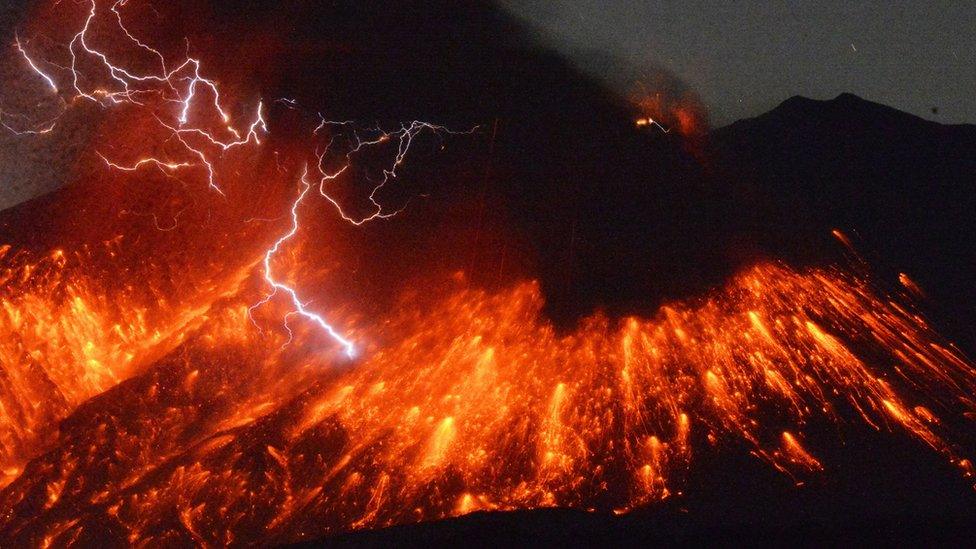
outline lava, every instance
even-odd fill
[[[4,487],[0,493],[0,538],[4,545],[72,545],[108,539],[139,545],[281,543],[346,531],[450,517],[478,511],[565,507],[625,512],[685,493],[684,480],[699,456],[744,450],[798,483],[831,470],[811,431],[826,424],[839,434],[853,424],[911,439],[973,476],[963,427],[976,412],[976,367],[931,327],[909,298],[922,292],[904,275],[909,294],[887,292],[868,275],[833,267],[798,269],[769,259],[744,269],[707,295],[666,304],[653,316],[616,319],[593,313],[570,331],[558,331],[543,314],[544,296],[531,278],[493,291],[469,282],[464,272],[406,289],[395,308],[374,317],[358,317],[311,293],[305,274],[336,258],[300,243],[309,238],[303,222],[315,199],[339,222],[356,227],[397,214],[379,199],[419,136],[460,133],[418,120],[391,130],[320,119],[280,175],[296,193],[283,208],[285,225],[253,233],[211,232],[193,237],[219,240],[223,256],[186,258],[187,263],[229,263],[225,270],[162,264],[121,252],[124,241],[147,235],[127,234],[97,245],[39,253],[0,246],[0,459]],[[223,185],[224,168],[268,144],[267,102],[259,101],[244,125],[237,125],[216,81],[203,75],[199,58],[173,63],[123,24],[124,0],[106,4],[93,0],[80,29],[67,46],[67,64],[41,60],[18,38],[14,47],[44,93],[58,96],[66,111],[82,100],[104,109],[141,108],[166,137],[164,145],[126,161],[109,157],[110,143],[93,143],[107,168],[138,179],[153,168],[165,173],[196,170],[213,193],[233,202],[237,185]],[[135,49],[158,59],[158,72],[130,69],[97,46],[96,26],[108,23]],[[358,207],[339,199],[331,185],[364,171],[372,175]],[[161,229],[153,214],[157,241],[169,257],[181,251],[180,235]],[[677,116],[679,133],[695,132],[700,123]],[[378,168],[362,155],[367,150],[383,158]],[[658,124],[644,112],[644,125]]]
[[[357,328],[383,344],[364,349],[362,359],[351,369],[339,367],[338,356],[318,353],[324,335],[308,325],[297,326],[290,346],[282,334],[248,329],[246,302],[235,298],[145,374],[113,389],[75,415],[51,451],[34,461],[2,494],[2,506],[10,511],[0,531],[9,540],[71,542],[111,534],[142,543],[185,541],[217,545],[232,541],[279,542],[349,530],[448,517],[478,510],[506,510],[556,506],[627,510],[682,493],[682,479],[699,454],[740,447],[799,481],[830,468],[804,438],[807,425],[859,423],[915,439],[972,474],[954,441],[951,418],[972,410],[976,376],[971,365],[935,334],[919,316],[856,277],[833,269],[802,271],[767,262],[741,272],[725,288],[697,301],[668,304],[655,317],[611,320],[596,314],[568,334],[560,334],[544,318],[538,285],[529,281],[495,293],[470,287],[461,274],[433,295],[406,296],[396,312]]]
[[[650,93],[640,85],[632,94],[631,101],[639,117],[634,121],[637,127],[654,127],[668,134],[673,128],[687,139],[701,139],[707,132],[707,115],[704,108],[693,94],[689,93],[670,95],[662,95],[658,93]]]
[[[83,402],[104,392],[135,373],[140,365],[154,360],[176,346],[203,321],[211,302],[236,293],[246,271],[214,279],[215,284],[202,284],[197,291],[185,291],[178,306],[173,306],[156,277],[147,279],[155,284],[126,284],[109,289],[105,285],[107,279],[91,277],[91,261],[116,255],[121,243],[114,240],[95,250],[79,250],[71,254],[59,249],[40,259],[29,254],[13,252],[9,246],[0,247],[4,265],[0,275],[3,285],[0,295],[0,359],[3,365],[3,386],[0,404],[0,457],[4,484],[21,472],[25,461],[50,444],[56,434],[57,423]],[[133,275],[135,270],[123,269],[114,276]]]

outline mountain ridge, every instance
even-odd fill
[[[976,123],[961,123],[949,124],[921,117],[882,103],[863,98],[853,93],[843,92],[832,98],[828,99],[816,99],[801,95],[794,95],[783,100],[775,107],[767,111],[751,117],[742,118],[712,130],[712,134],[720,134],[752,123],[774,118],[798,118],[808,114],[836,113],[843,110],[872,114],[893,119],[899,118],[906,122],[919,122],[931,127],[956,128],[976,128]]]

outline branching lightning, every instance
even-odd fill
[[[654,316],[613,319],[599,312],[562,334],[545,314],[542,288],[533,280],[494,290],[467,283],[462,275],[350,330],[311,305],[310,282],[287,259],[311,228],[310,210],[325,208],[354,229],[398,214],[405,206],[386,198],[418,137],[460,133],[423,121],[368,127],[303,111],[293,98],[263,101],[232,125],[238,111],[189,54],[175,65],[124,25],[126,0],[75,0],[87,13],[61,59],[45,59],[35,42],[16,36],[14,60],[43,99],[60,102],[61,114],[79,104],[101,109],[137,106],[150,126],[166,136],[166,152],[120,160],[96,151],[107,168],[127,174],[152,170],[201,176],[215,193],[238,194],[219,182],[231,160],[268,144],[270,109],[278,106],[311,115],[298,126],[308,141],[295,155],[274,153],[276,176],[298,184],[274,218],[250,218],[273,225],[266,242],[242,247],[235,233],[166,240],[162,256],[239,268],[225,277],[193,276],[174,286],[157,282],[200,267],[147,263],[141,251],[117,256],[124,235],[104,242],[127,287],[113,293],[92,253],[57,249],[36,260],[9,245],[0,245],[0,506],[0,546],[81,545],[100,536],[128,544],[265,544],[304,541],[314,536],[490,511],[563,507],[624,512],[682,494],[696,456],[726,448],[749,453],[797,482],[831,469],[818,445],[830,441],[823,427],[853,424],[904,434],[945,459],[973,479],[971,420],[976,418],[976,367],[959,349],[943,340],[902,294],[889,295],[867,277],[832,268],[796,270],[776,261],[762,261],[734,275],[708,295],[663,304]],[[384,342],[382,350],[357,359],[356,368],[340,373],[316,369],[305,352],[281,352],[298,321],[351,358],[363,355],[359,332]],[[153,68],[144,73],[118,64],[100,45],[103,19]],[[168,224],[139,205],[118,214],[152,218],[139,228],[183,235],[192,228],[179,210]],[[239,327],[272,300],[284,331],[264,336]],[[698,126],[679,110],[670,129],[646,116],[636,126],[686,134]],[[237,258],[195,256],[175,246],[201,241],[222,246]],[[10,131],[21,135],[51,132],[56,124],[0,111],[31,129]],[[903,273],[898,279],[910,295],[924,295],[916,282]],[[836,229],[832,234],[861,262],[850,237]],[[61,200],[43,211],[54,214],[76,204]],[[152,280],[137,280],[154,269],[164,273]],[[262,289],[256,304],[251,281]],[[357,200],[345,198],[355,184]]]
[[[361,226],[371,221],[395,216],[400,210],[388,212],[377,198],[377,193],[393,178],[397,177],[397,170],[404,162],[413,140],[422,132],[427,131],[438,135],[444,133],[472,133],[476,128],[463,132],[453,131],[441,126],[419,121],[414,121],[390,132],[374,127],[375,137],[365,138],[354,131],[352,135],[354,143],[345,156],[346,163],[336,171],[329,173],[324,168],[325,157],[334,143],[334,139],[321,151],[316,153],[315,167],[319,194],[329,202],[344,221],[356,226]],[[357,217],[347,213],[339,202],[327,192],[326,186],[348,171],[353,164],[355,154],[366,148],[387,143],[397,139],[396,150],[390,165],[382,169],[382,177],[371,189],[368,198],[372,208],[367,214]],[[296,289],[284,283],[273,274],[272,259],[285,243],[295,236],[300,227],[298,209],[313,186],[307,164],[303,169],[300,181],[301,191],[290,209],[292,223],[290,230],[280,237],[266,253],[263,260],[264,278],[273,291],[262,300],[250,308],[251,312],[270,301],[280,290],[290,298],[294,314],[302,316],[321,328],[340,344],[351,359],[355,356],[356,350],[354,345],[318,314],[309,310],[300,298]],[[316,134],[326,125],[348,125],[349,122],[332,123],[322,119],[322,123],[312,133]],[[285,328],[291,334],[286,321]]]
[[[273,291],[261,301],[251,307],[250,311],[270,301],[279,291],[286,294],[291,301],[294,310],[286,315],[285,322],[285,329],[292,333],[287,324],[287,317],[293,314],[297,314],[307,319],[323,330],[338,343],[342,346],[348,357],[353,358],[356,352],[353,343],[344,337],[318,314],[307,309],[294,288],[285,284],[274,277],[271,264],[274,257],[285,243],[295,236],[300,227],[298,209],[311,187],[306,178],[307,168],[301,177],[302,190],[290,209],[292,223],[290,229],[275,242],[266,252],[263,260],[264,278]]]
[[[101,12],[98,0],[89,0],[89,8],[82,27],[68,43],[70,62],[67,67],[48,62],[70,73],[70,86],[59,86],[57,79],[41,69],[41,65],[25,50],[18,34],[14,46],[31,69],[66,106],[83,99],[108,109],[122,104],[146,106],[146,99],[154,95],[175,108],[168,110],[171,121],[154,113],[154,117],[159,126],[170,133],[172,142],[179,143],[189,159],[175,159],[146,156],[127,163],[111,159],[101,152],[96,152],[108,168],[128,172],[136,172],[147,167],[153,167],[167,174],[182,170],[203,169],[209,187],[221,195],[226,195],[218,180],[217,158],[233,148],[262,144],[261,136],[269,132],[262,102],[258,102],[256,111],[244,132],[236,128],[215,81],[202,75],[201,60],[188,55],[176,65],[170,65],[162,53],[139,38],[125,25],[121,10],[129,0],[115,0],[108,8],[115,26],[134,47],[158,59],[158,72],[141,73],[113,61],[109,54],[93,45],[92,27]],[[353,129],[345,157],[345,165],[330,174],[323,165],[333,142],[315,154],[315,183],[311,182],[308,166],[304,168],[301,179],[301,192],[291,207],[292,226],[265,251],[262,276],[273,291],[250,308],[251,312],[281,293],[287,295],[291,302],[292,311],[285,316],[285,329],[290,333],[287,318],[296,315],[301,316],[320,328],[339,344],[350,358],[355,354],[354,345],[320,315],[308,309],[295,288],[288,285],[275,275],[272,265],[274,257],[300,230],[298,209],[314,185],[320,195],[333,206],[343,220],[356,226],[396,215],[399,210],[389,211],[378,201],[377,194],[397,174],[415,137],[426,131],[436,134],[473,132],[476,128],[463,132],[454,132],[444,127],[415,120],[391,132],[375,127],[361,133]],[[371,209],[363,216],[350,215],[328,191],[328,185],[351,167],[357,154],[366,149],[383,145],[393,140],[398,140],[390,165],[384,167],[378,182],[373,182],[368,197]],[[108,75],[110,87],[88,86],[86,75],[80,68],[84,60],[93,61]],[[330,122],[319,113],[319,123],[312,132],[314,137],[327,127],[355,126],[353,121]],[[202,120],[216,115],[224,125],[217,131],[193,123],[197,116]],[[51,132],[57,123],[56,119],[39,130],[15,131],[20,134]],[[290,99],[275,100],[291,109],[298,109],[297,101]],[[66,100],[60,96],[65,88],[74,93]]]

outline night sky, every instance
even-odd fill
[[[712,123],[720,125],[767,111],[794,94],[825,100],[846,91],[942,123],[976,123],[976,2],[907,2],[903,1],[819,2],[654,2],[586,0],[504,0],[511,10],[545,31],[561,50],[579,59],[596,51],[614,56],[637,72],[665,69],[699,93],[710,110]]]

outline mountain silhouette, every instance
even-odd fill
[[[498,7],[484,2],[386,2],[369,6],[347,1],[281,3],[256,0],[230,3],[177,1],[158,6],[154,18],[181,22],[172,28],[152,27],[160,47],[178,57],[189,42],[221,84],[245,96],[286,97],[334,119],[392,123],[417,118],[464,129],[480,125],[477,135],[452,141],[450,150],[408,167],[390,201],[397,206],[413,200],[396,227],[369,228],[361,247],[364,265],[399,264],[406,274],[424,271],[447,256],[446,269],[463,269],[488,285],[507,272],[540,278],[551,316],[565,324],[600,307],[613,314],[654,311],[661,302],[703,292],[759,256],[814,262],[834,259],[837,248],[829,233],[835,228],[863,238],[864,252],[877,254],[876,268],[906,272],[965,319],[974,318],[973,247],[967,241],[973,227],[974,126],[943,126],[844,93],[829,102],[792,97],[771,112],[713,131],[693,155],[682,135],[634,126],[642,107],[610,91],[543,46],[532,30]],[[95,235],[86,220],[117,218],[119,210],[146,208],[123,196],[104,200],[104,166],[91,150],[62,164],[84,167],[54,199],[74,203],[72,211],[49,215],[39,202],[6,211],[0,220],[12,245],[29,240],[39,249],[70,245],[73,238],[110,239],[127,228],[101,222]],[[375,293],[396,286],[381,272],[365,272],[350,285]]]
[[[714,131],[711,138],[716,161],[709,172],[716,185],[726,184],[734,198],[735,231],[750,235],[750,240],[776,255],[797,260],[823,260],[832,246],[830,231],[836,228],[851,236],[874,270],[894,277],[902,271],[918,282],[959,326],[972,326],[976,315],[976,289],[971,282],[976,274],[976,250],[970,238],[976,228],[976,154],[976,125],[941,125],[846,93],[823,102],[796,96],[789,99],[770,112]],[[972,332],[964,329],[954,334],[972,342]]]

